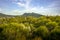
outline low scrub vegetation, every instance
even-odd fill
[[[60,16],[41,16],[37,18],[38,17],[27,16],[29,17],[21,17],[17,16],[15,17],[0,17],[0,40],[60,40]]]

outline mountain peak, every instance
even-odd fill
[[[21,16],[31,16],[38,17],[43,16],[37,13],[35,13],[31,12],[33,13],[25,13]]]

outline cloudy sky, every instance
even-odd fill
[[[33,12],[45,15],[60,15],[60,0],[0,0],[0,12],[10,15],[19,15],[20,13],[20,15],[26,12]]]

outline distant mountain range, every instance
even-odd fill
[[[0,12],[0,17],[13,17],[13,15],[8,15],[1,13]]]
[[[18,16],[25,16],[23,17],[31,16],[38,17],[42,16],[42,15],[35,13],[25,13],[21,15],[15,15]],[[0,12],[0,17],[14,17],[14,15],[8,15],[1,13]]]

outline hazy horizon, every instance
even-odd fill
[[[2,13],[10,15],[20,15],[24,13],[28,13],[26,12],[31,13],[32,12],[44,15],[60,15],[60,0],[0,0],[0,13]]]

